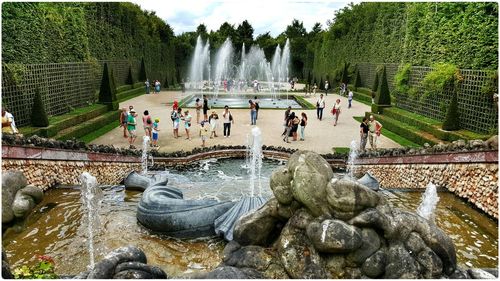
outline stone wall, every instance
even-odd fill
[[[356,173],[360,173],[369,172],[379,180],[382,187],[387,188],[406,188],[425,189],[428,183],[432,182],[438,187],[445,188],[460,197],[465,199],[492,217],[498,219],[498,163],[449,163],[447,164],[399,164],[377,165],[361,165],[356,167]]]

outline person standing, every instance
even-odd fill
[[[208,104],[208,100],[206,96],[207,95],[203,95],[203,109],[204,121],[208,121],[208,111],[209,109]]]
[[[6,107],[5,111],[5,115],[11,122],[11,128],[13,132],[13,134],[18,134],[19,132],[15,123],[14,117],[13,114],[7,111],[8,110]]]
[[[158,144],[157,144],[159,137],[159,130],[160,132],[159,125],[160,120],[159,118],[155,118],[152,128],[153,129],[152,134],[152,146],[154,147],[158,147]]]
[[[205,147],[205,143],[209,133],[208,130],[207,126],[204,124],[208,123],[206,121],[202,121],[200,124],[200,128],[199,135],[202,141],[202,147]]]
[[[156,80],[155,85],[155,90],[156,94],[159,94],[160,90],[161,84],[159,80]]]
[[[175,109],[173,109],[171,115],[171,119],[173,123],[173,132],[174,138],[178,138],[179,137],[178,132],[180,121],[181,115],[180,117],[181,109],[179,108]]]
[[[186,135],[187,136],[186,139],[189,140],[190,140],[190,130],[192,117],[189,113],[189,110],[186,110],[182,119],[184,120],[184,123]]]
[[[251,100],[249,100],[250,115],[251,119],[251,125],[256,125],[256,107],[255,103]]]
[[[292,125],[291,132],[293,141],[297,141],[297,139],[298,133],[297,133],[300,122],[300,118],[299,120],[298,116],[295,116],[292,121]]]
[[[368,119],[365,117],[364,117],[360,125],[360,150],[364,151],[366,146],[368,136],[369,128],[367,122],[368,124]]]
[[[285,112],[284,117],[284,121],[283,125],[284,127],[284,131],[281,136],[285,136],[286,132],[287,132],[288,124],[288,120],[291,110],[291,106],[289,106]]]
[[[134,109],[131,109],[127,121],[127,127],[129,134],[129,148],[131,149],[135,149],[135,146],[133,145],[135,141],[137,136],[136,133],[136,124],[137,126],[136,118],[137,114]]]
[[[195,123],[199,124],[200,120],[199,121],[202,107],[202,104],[199,98],[197,98],[195,103],[196,113],[196,120],[197,122]]]
[[[322,119],[323,111],[325,107],[326,106],[325,101],[323,97],[323,94],[320,94],[320,98],[318,99],[316,104],[317,110],[317,118],[321,121]]]
[[[223,131],[224,137],[230,137],[230,134],[231,124],[234,124],[234,120],[232,116],[228,106],[227,105],[224,107],[224,111],[222,115],[223,117]]]
[[[123,127],[123,136],[124,138],[128,138],[127,133],[127,129],[128,115],[127,110],[124,106],[121,110],[120,119],[120,127]]]
[[[8,116],[6,111],[3,108],[2,110],[2,134],[14,134],[14,132],[11,125],[12,125],[13,119]]]
[[[143,114],[144,114],[142,118],[145,135],[149,137],[151,140],[152,136],[152,123],[153,123],[150,115],[149,114],[148,110],[145,110]]]
[[[149,94],[150,92],[150,83],[148,78],[145,82],[145,88],[146,94]]]
[[[254,96],[254,100],[253,101],[255,105],[256,112],[255,116],[255,120],[259,119],[258,118],[258,112],[260,107],[259,102],[260,104],[260,100],[256,97],[258,96]]]
[[[217,137],[216,131],[218,126],[218,116],[215,111],[212,111],[212,113],[209,117],[210,131],[210,138]]]
[[[332,113],[334,116],[335,120],[334,122],[334,126],[336,126],[338,121],[339,116],[341,112],[341,108],[340,99],[337,99],[332,109]]]
[[[304,141],[305,140],[304,133],[305,127],[307,124],[307,116],[305,112],[303,112],[301,113],[300,128],[300,141]]]
[[[286,123],[287,125],[284,138],[283,139],[284,142],[289,143],[289,137],[291,133],[293,125],[293,121],[295,118],[295,113],[293,112],[291,112],[290,115],[289,115]]]
[[[314,97],[316,94],[317,88],[318,88],[316,83],[314,83],[313,90]]]
[[[348,97],[348,108],[351,108],[352,106],[353,94],[352,90],[349,90]]]
[[[377,140],[381,133],[382,125],[376,120],[375,120],[373,115],[370,115],[370,118],[368,123],[369,133],[369,141],[372,149],[376,149],[377,147]]]
[[[327,97],[329,88],[329,83],[330,82],[326,81],[325,84],[324,88],[325,87],[324,91],[325,89],[325,94]]]

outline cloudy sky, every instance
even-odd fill
[[[132,2],[139,4],[142,8],[151,11],[155,11],[158,16],[168,22],[176,34],[189,31],[194,31],[199,24],[204,23],[207,27],[208,31],[213,30],[217,30],[223,22],[227,21],[235,27],[245,19],[254,27],[254,37],[269,31],[272,36],[276,36],[285,30],[286,26],[290,24],[295,17],[303,22],[308,32],[316,22],[320,22],[325,29],[327,20],[332,19],[335,11],[345,6],[352,1],[301,0],[212,0],[175,0],[169,1],[147,0],[133,0]]]

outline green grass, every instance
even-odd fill
[[[406,147],[420,147],[420,145],[409,140],[393,132],[386,129],[383,129],[382,131],[382,135],[383,135],[399,144],[400,145]],[[355,120],[361,123],[363,117],[353,117]]]
[[[89,143],[92,141],[105,134],[116,128],[116,127],[120,125],[116,122],[112,122],[84,136],[79,138],[82,142],[83,141],[88,144]]]
[[[349,154],[350,150],[350,148],[348,147],[333,147],[332,149],[333,153],[342,154]]]
[[[298,103],[303,107],[306,109],[311,110],[317,109],[316,108],[316,106],[307,101],[305,98],[299,95],[293,95],[293,96]]]

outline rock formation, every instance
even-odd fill
[[[7,171],[2,174],[2,223],[8,223],[14,220],[14,218],[25,218],[37,204],[43,200],[43,191],[37,187],[28,184],[27,180],[21,171],[11,170],[13,171]]]

